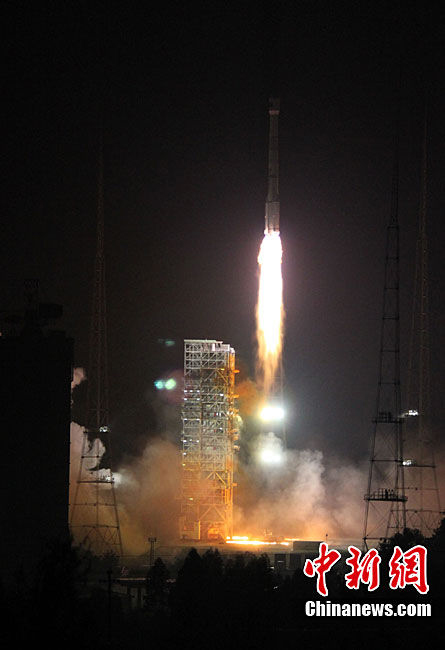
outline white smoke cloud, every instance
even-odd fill
[[[116,497],[119,504],[120,520],[123,542],[127,554],[147,552],[147,536],[155,535],[161,543],[172,544],[178,537],[178,520],[179,516],[178,503],[180,480],[179,450],[176,445],[162,438],[157,438],[148,443],[141,457],[130,459],[119,468],[120,481],[116,487]]]
[[[309,539],[340,538],[360,538],[362,533],[364,488],[367,470],[332,458],[325,459],[320,451],[308,450],[284,450],[280,439],[272,433],[259,435],[251,444],[249,462],[239,465],[234,502],[234,534],[248,534],[254,537],[261,536],[267,531],[275,535]],[[161,403],[156,397],[154,403],[163,431],[159,436],[148,441],[142,454],[138,457],[127,458],[113,475],[125,554],[147,553],[147,536],[155,535],[161,543],[170,544],[178,538],[179,497],[180,491],[180,461],[179,450],[180,428],[179,406]],[[72,421],[71,430],[70,500],[71,504],[77,483],[85,428]],[[75,368],[72,389],[86,378],[83,369]],[[98,464],[94,458],[84,461],[85,473]],[[100,456],[106,451],[103,444],[97,440],[96,447]],[[86,484],[86,489],[93,490],[93,486]],[[256,394],[251,398],[256,405]]]
[[[80,367],[75,367],[73,371],[73,379],[71,383],[71,391],[73,391],[75,387],[79,385],[82,381],[86,380],[86,374],[84,369]]]
[[[83,506],[76,506],[73,515],[73,503],[95,503],[97,499],[95,491],[95,485],[83,482],[79,484],[79,478],[83,481],[92,477],[91,471],[99,465],[105,451],[105,447],[100,439],[89,441],[85,439],[85,428],[72,420],[70,427],[70,484],[69,489],[70,519],[73,525],[72,531],[75,543],[82,543],[83,530],[75,527],[75,525],[89,523],[95,519],[95,510],[92,506],[89,510]],[[73,370],[73,379],[71,385],[71,393],[87,377],[83,368],[78,367]],[[100,470],[94,473],[94,478],[108,479],[110,473],[106,470]],[[93,457],[84,459],[81,476],[80,471],[82,453]]]
[[[324,539],[326,534],[333,538],[360,538],[363,518],[363,495],[366,477],[364,471],[351,465],[331,463],[328,468],[321,451],[307,450],[283,450],[281,440],[273,434],[261,434],[254,445],[253,462],[239,467],[239,504],[234,507],[235,533],[262,536],[266,531],[275,535],[311,539]]]

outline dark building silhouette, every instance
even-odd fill
[[[69,464],[71,388],[73,357],[73,341],[62,332],[50,329],[48,323],[62,314],[62,308],[56,305],[44,305],[34,304],[17,320],[13,331],[2,331],[0,338],[0,430],[2,451],[0,456],[1,478],[0,552],[3,580],[14,579],[23,568],[25,576],[31,573],[49,540],[65,538],[68,534]]]

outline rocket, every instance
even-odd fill
[[[280,209],[279,190],[279,179],[278,174],[279,170],[278,155],[278,119],[280,108],[280,100],[277,98],[269,98],[269,114],[270,118],[269,137],[269,151],[268,174],[268,190],[265,207],[265,233],[279,232]]]

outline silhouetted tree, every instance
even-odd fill
[[[204,600],[203,585],[203,577],[204,571],[202,559],[195,549],[191,549],[178,573],[177,579],[171,594],[170,601],[173,618],[180,626],[185,623],[190,626],[198,621],[201,615],[201,611]]]
[[[414,546],[420,544],[425,545],[426,540],[420,530],[416,529],[405,528],[403,533],[396,533],[386,542],[381,542],[379,546],[379,550],[381,554],[387,554],[391,555],[396,545],[399,546],[403,552]]]
[[[149,611],[154,611],[165,610],[167,603],[167,581],[169,577],[169,572],[161,558],[157,558],[154,564],[148,571],[146,582],[146,606]]]
[[[429,544],[430,550],[440,552],[445,552],[445,518],[443,518],[431,537]]]

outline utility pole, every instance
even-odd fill
[[[151,536],[147,538],[150,545],[150,546],[149,567],[152,568],[154,564],[155,558],[155,546],[157,541],[156,537]]]

